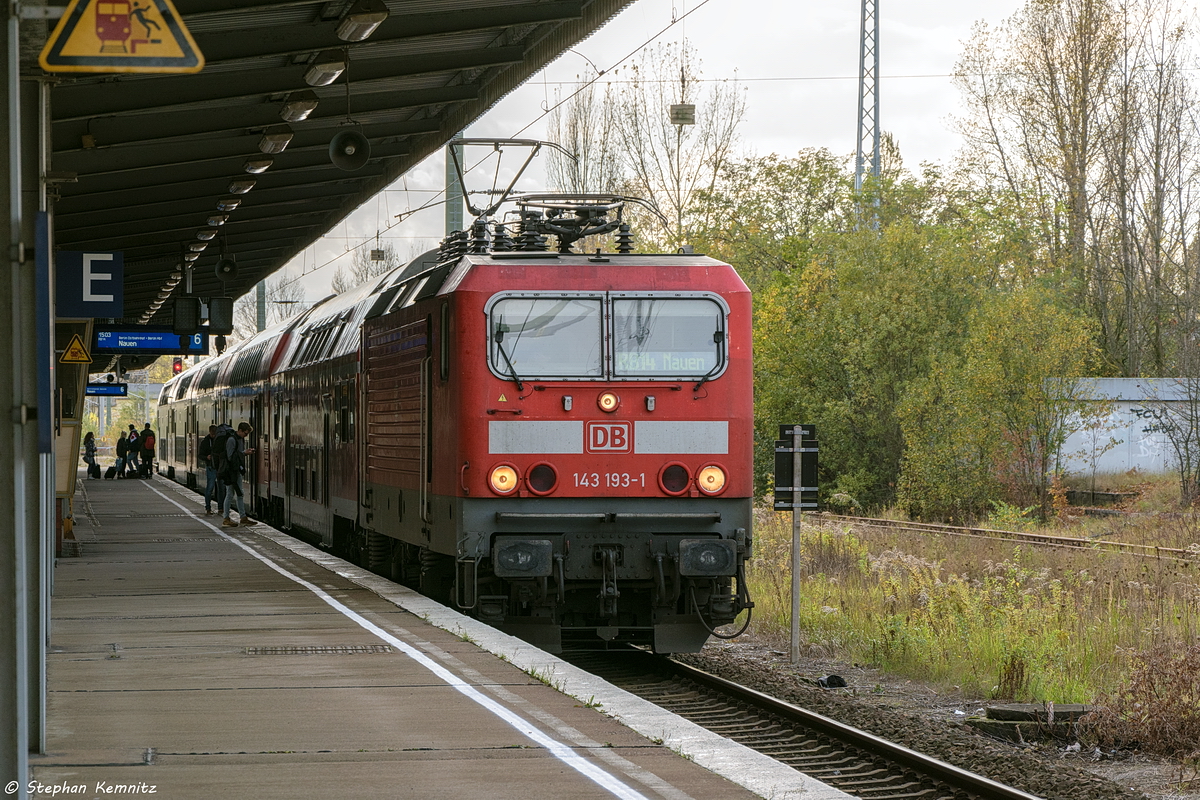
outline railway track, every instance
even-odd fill
[[[770,756],[832,786],[864,800],[1035,800],[1034,796],[916,752],[873,735],[691,667],[644,653],[573,653],[568,660],[623,689],[652,702],[710,730]]]
[[[1095,539],[1088,539],[981,528],[973,528],[931,523],[924,523],[828,514],[823,514],[820,518],[850,523],[857,526],[898,530],[908,532],[1014,541],[1040,546],[1114,552],[1145,558],[1195,562],[1200,560],[1200,552],[1183,549]]]

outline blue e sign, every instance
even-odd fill
[[[55,256],[56,274],[56,316],[60,318],[122,318],[124,314],[123,287],[123,252],[111,252],[59,251]]]

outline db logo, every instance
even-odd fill
[[[604,452],[609,453],[632,453],[632,436],[630,422],[587,422],[585,430],[585,452],[592,453]]]

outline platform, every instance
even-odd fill
[[[204,517],[201,498],[161,477],[150,481],[80,481],[75,531],[79,556],[57,560],[49,663],[48,754],[31,758],[32,778],[62,797],[153,793],[165,798],[538,798],[842,798],[846,795],[617,689],[539,650],[263,525],[223,530],[219,516]]]

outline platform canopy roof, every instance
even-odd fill
[[[365,41],[346,44],[335,32],[354,0],[175,0],[175,5],[207,61],[202,73],[186,75],[83,74],[59,77],[51,89],[52,143],[51,176],[59,198],[54,206],[56,248],[125,252],[125,321],[170,324],[171,302],[152,308],[212,218],[227,213],[227,222],[194,263],[194,294],[240,296],[340,222],[348,214],[439,148],[547,63],[597,29],[632,0],[385,0],[390,15]],[[346,127],[348,74],[351,116],[370,143],[371,160],[355,172],[334,167],[327,152],[331,138]],[[329,85],[310,85],[305,78],[312,66],[345,57],[350,67]],[[287,122],[280,117],[286,102],[307,97],[300,92],[315,94],[316,109],[303,121]],[[238,277],[222,286],[214,271],[222,246],[237,259]],[[264,155],[264,134],[286,124],[293,136],[283,151]],[[246,172],[248,162],[270,158],[272,164],[260,174]],[[241,201],[234,210],[220,211],[217,204],[232,196]],[[254,181],[250,191],[236,195],[234,181]]]

